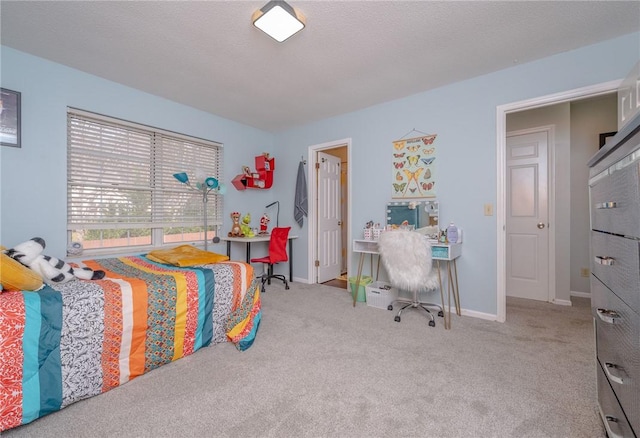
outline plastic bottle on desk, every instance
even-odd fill
[[[449,243],[456,243],[458,240],[458,229],[454,224],[452,221],[447,228],[447,239]]]

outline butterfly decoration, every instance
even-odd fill
[[[395,162],[393,163],[395,168],[398,169],[402,169],[404,166],[404,162]]]
[[[420,155],[411,155],[413,156],[408,156],[407,159],[409,166],[415,166],[417,165],[419,161]]]
[[[395,177],[397,181],[403,181],[403,177],[401,173],[399,171],[395,173],[397,174],[396,175]]]
[[[415,184],[419,190],[420,186],[418,179],[423,171],[424,171],[424,168],[419,167],[421,168],[418,168],[414,171],[413,172],[407,169],[403,169],[403,171],[407,177],[407,184],[411,184],[411,181],[414,180]],[[414,193],[416,189],[410,191],[410,192]]]
[[[428,182],[424,182],[420,185],[422,185],[423,190],[428,191],[429,191],[434,187],[435,183],[436,182],[432,182],[426,183]]]
[[[418,150],[419,150],[420,146],[419,145],[416,145],[412,146],[407,146],[407,150],[411,151],[409,152],[414,152]]]
[[[425,145],[432,145],[437,135],[430,135],[432,136],[422,137],[422,141],[424,144]]]
[[[395,153],[393,154],[395,158],[400,158],[404,157],[405,153],[403,152],[401,153]]]
[[[435,151],[435,147],[427,149],[422,149],[422,153],[426,154],[427,155],[432,155]]]
[[[417,170],[413,172],[407,169],[404,169],[403,171],[407,177],[409,179],[406,181],[410,182],[411,180],[415,180],[417,184],[418,182],[418,178],[422,172],[423,172],[424,168],[418,168]]]
[[[430,168],[426,168],[423,179],[427,180],[431,178],[431,170]]]
[[[417,188],[409,188],[409,190],[411,193],[415,193],[416,189]]]
[[[430,158],[422,158],[421,161],[425,164],[423,165],[427,166],[431,164],[432,164],[436,157],[432,157]]]
[[[403,193],[407,184],[406,182],[404,183],[393,183],[393,187],[394,187],[396,193]]]
[[[393,143],[394,148],[397,150],[401,150],[403,149],[405,145],[405,141],[397,141]]]

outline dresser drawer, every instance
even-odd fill
[[[592,250],[591,271],[597,277],[610,289],[632,308],[640,312],[640,242],[633,239],[629,239],[613,235],[592,231],[591,234]]]
[[[629,236],[640,237],[640,214],[639,165],[636,160],[623,167],[632,158],[628,157],[611,167],[617,169],[608,176],[596,180],[590,184],[591,208],[591,229]]]
[[[597,356],[614,391],[625,411],[634,429],[640,430],[640,402],[638,395],[640,388],[640,316],[632,310],[596,278],[592,276],[591,286],[592,298],[592,312],[596,322],[596,344]]]
[[[601,416],[609,437],[634,438],[635,436],[622,408],[619,404],[611,388],[600,364],[597,364],[597,386],[598,400]]]

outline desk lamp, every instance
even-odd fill
[[[208,197],[211,192],[222,195],[226,194],[226,185],[219,183],[218,179],[211,177],[203,177],[204,181],[192,184],[188,177],[187,173],[181,171],[181,173],[172,174],[178,181],[184,184],[192,190],[200,192],[202,196],[204,215],[204,248],[206,252],[208,249],[208,243],[207,234],[208,230],[207,225],[207,209]]]
[[[279,220],[278,222],[279,216],[279,201],[274,201],[266,206],[265,208],[269,208],[277,204],[277,208],[276,223],[276,227],[280,226],[279,225]]]

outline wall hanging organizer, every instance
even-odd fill
[[[248,188],[261,189],[270,189],[273,183],[273,172],[275,169],[275,158],[271,158],[267,152],[263,154],[255,157],[255,166],[256,170],[252,171],[248,166],[243,166],[243,173],[236,176],[232,181],[233,186],[238,190],[244,190]]]

